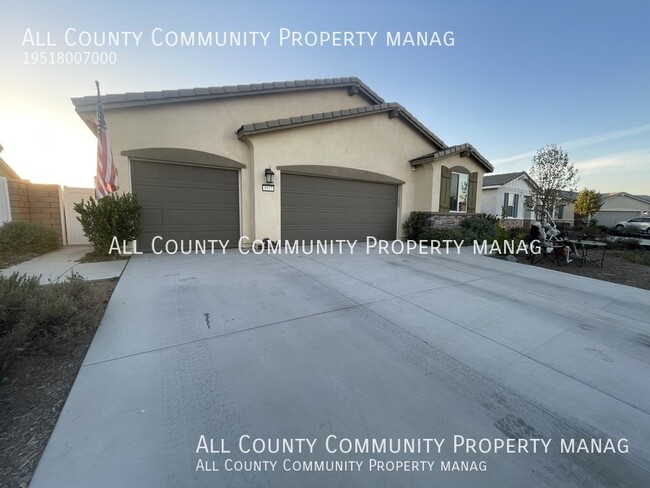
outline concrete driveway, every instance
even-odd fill
[[[243,255],[234,250],[220,256],[135,256],[127,265],[30,486],[34,488],[82,486],[103,487],[351,486],[392,487],[647,486],[650,472],[650,292],[471,254],[441,256],[360,254],[295,256]],[[607,452],[592,453],[592,438]],[[501,446],[513,438],[514,453]],[[381,451],[391,443],[395,453]]]

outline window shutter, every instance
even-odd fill
[[[508,204],[508,198],[509,194],[507,192],[505,193],[504,194],[503,213],[505,217],[509,217]]]
[[[478,172],[471,173],[469,178],[468,199],[468,204],[467,213],[475,213],[476,211],[477,194],[478,188]]]
[[[441,166],[441,182],[440,191],[439,212],[449,212],[450,195],[451,187],[451,170],[445,166]]]
[[[513,214],[513,218],[517,218],[518,216],[519,194],[515,194],[514,197],[514,203]]]

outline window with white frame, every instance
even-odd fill
[[[563,219],[564,205],[561,205],[556,207],[555,206],[553,218],[556,219],[560,220]]]
[[[467,208],[469,184],[469,175],[467,174],[452,172],[451,175],[451,185],[449,211],[454,212],[467,212]]]
[[[519,195],[514,193],[504,193],[504,208],[505,216],[512,218],[517,218],[518,214]]]

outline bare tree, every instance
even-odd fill
[[[531,197],[527,203],[528,208],[534,211],[537,220],[545,220],[548,211],[549,215],[559,205],[566,203],[561,196],[561,192],[576,191],[578,179],[578,170],[569,160],[568,154],[559,146],[552,144],[539,149],[533,158],[529,175],[534,184],[531,189]]]

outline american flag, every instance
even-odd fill
[[[97,151],[97,170],[95,195],[97,200],[102,198],[119,189],[117,174],[117,170],[114,164],[104,113],[100,92],[99,83],[100,82],[96,81],[97,93],[97,136],[98,140]]]

